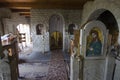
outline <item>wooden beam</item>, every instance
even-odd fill
[[[11,11],[14,12],[30,12],[30,9],[23,9],[11,8]]]
[[[26,16],[30,16],[30,12],[24,13],[26,12],[21,12],[18,14]]]
[[[64,1],[65,2],[59,2],[55,1],[57,2],[45,2],[39,3],[33,2],[27,3],[29,2],[24,3],[26,2],[15,2],[7,3],[9,2],[5,3],[7,2],[3,3],[0,3],[0,7],[4,7],[13,8],[19,8],[20,6],[21,9],[28,8],[35,8],[48,9],[82,9],[85,2],[78,2],[80,1],[74,2],[70,2],[72,1],[68,2]]]

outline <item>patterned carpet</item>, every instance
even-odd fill
[[[51,58],[50,65],[47,77],[46,76],[46,80],[68,80],[67,70],[65,65],[66,65],[63,57],[62,52],[61,50],[56,50],[51,53],[52,54]]]

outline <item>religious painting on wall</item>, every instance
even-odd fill
[[[43,33],[43,26],[44,28],[43,24],[37,24],[36,27],[36,34],[38,35],[42,35]]]
[[[58,49],[62,49],[63,44],[63,40],[62,33],[61,33],[57,31],[53,32],[52,32],[50,36],[50,48],[51,50]]]
[[[88,57],[97,56],[101,56],[102,54],[102,49],[103,37],[102,33],[100,29],[96,27],[95,27],[90,30],[92,31],[90,31],[88,36],[87,37],[86,51],[86,56]]]
[[[68,33],[71,35],[75,34],[74,33],[75,24],[69,24],[68,29]]]
[[[95,21],[91,21],[86,24],[85,25],[85,26],[80,29],[80,54],[84,56],[86,60],[87,59],[104,59],[106,55],[107,51],[107,45],[108,41],[107,43],[108,37],[108,31],[105,25],[101,21],[93,20]]]

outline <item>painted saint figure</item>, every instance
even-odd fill
[[[37,24],[36,29],[36,34],[38,35],[42,35],[43,24]]]
[[[100,40],[98,35],[98,31],[94,30],[92,30],[91,33],[92,39],[90,43],[89,42],[88,47],[86,51],[86,56],[97,56],[101,55],[101,52],[102,44]]]

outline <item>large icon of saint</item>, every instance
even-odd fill
[[[92,56],[100,56],[101,55],[102,45],[99,34],[99,31],[94,29],[93,28],[90,32],[89,37],[87,37],[87,44],[86,55],[87,57]]]

